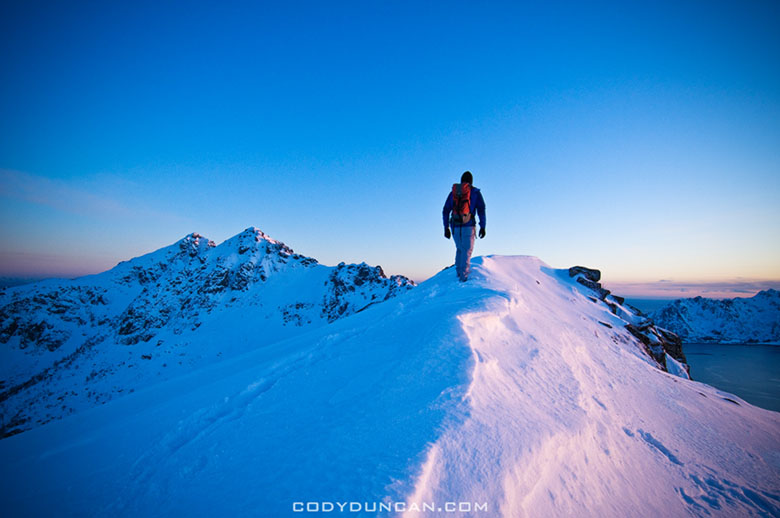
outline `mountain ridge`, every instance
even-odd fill
[[[106,401],[147,384],[181,374],[210,361],[218,361],[237,352],[296,334],[301,328],[327,324],[394,296],[415,285],[403,276],[386,277],[381,268],[365,264],[324,266],[315,259],[299,255],[282,242],[273,239],[253,226],[218,245],[195,232],[168,246],[118,264],[108,271],[71,280],[50,280],[0,290],[0,348],[3,367],[0,371],[0,401],[3,405],[3,437]],[[258,335],[253,346],[249,330]]]
[[[627,326],[637,316],[617,299],[577,280],[588,273],[552,268],[533,257],[474,257],[469,283],[458,283],[453,269],[447,269],[403,294],[337,321],[273,343],[72,416],[0,441],[0,481],[8,490],[8,510],[35,514],[48,512],[139,515],[204,514],[295,516],[295,503],[352,502],[362,506],[359,515],[416,516],[414,506],[452,502],[486,505],[488,516],[770,516],[780,512],[780,466],[776,463],[779,414],[754,407],[735,396],[665,371]],[[431,516],[475,516],[472,511],[430,512]],[[388,504],[388,511],[369,511]]]
[[[661,326],[670,330],[689,343],[759,343],[780,344],[780,291],[773,289],[766,289],[749,298],[711,299],[701,297],[678,299],[652,312],[649,317]]]

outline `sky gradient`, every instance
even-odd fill
[[[780,278],[780,2],[628,2],[441,3],[369,2],[170,2],[4,3],[0,10],[0,276],[74,276],[106,270],[119,261],[163,247],[194,231],[220,242],[252,225],[325,264],[365,261],[420,281],[453,262],[454,245],[442,237],[441,209],[450,186],[468,168],[485,196],[488,217],[487,238],[476,243],[475,254],[533,254],[556,268],[582,264],[602,269],[605,280],[637,287],[664,283],[763,286]]]

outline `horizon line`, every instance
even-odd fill
[[[754,296],[759,292],[771,289],[780,290],[780,279],[768,279],[732,278],[720,280],[706,281],[660,279],[656,281],[602,281],[602,285],[614,294],[628,299],[671,300],[701,296],[705,298],[716,299],[749,298]],[[5,288],[41,282],[48,280],[75,280],[83,277],[105,273],[114,267],[103,270],[77,274],[32,275],[26,274],[0,273],[0,288]],[[435,276],[436,274],[424,279],[416,279],[408,277],[417,284],[424,282]]]

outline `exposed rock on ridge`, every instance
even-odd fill
[[[624,327],[643,344],[648,355],[654,359],[664,371],[680,374],[678,364],[684,368],[686,375],[690,378],[690,369],[682,348],[682,341],[678,335],[654,324],[653,320],[638,309],[626,303],[624,298],[613,295],[599,283],[601,276],[601,271],[581,266],[574,266],[569,269],[569,276],[574,278],[580,284],[591,290],[595,296],[590,300],[606,304],[610,309],[612,313],[619,316],[628,322]],[[668,356],[674,360],[673,365],[669,365]]]

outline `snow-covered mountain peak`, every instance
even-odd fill
[[[289,258],[293,259],[297,261],[303,261],[305,265],[315,264],[317,261],[311,258],[306,258],[297,254],[283,242],[273,239],[261,230],[255,227],[251,227],[228,239],[217,247],[217,255],[223,257],[235,254],[247,258],[252,257],[258,260],[264,256],[271,256],[279,258],[281,262],[286,263]]]
[[[252,246],[252,243],[258,244],[277,245],[275,248],[283,251],[288,254],[292,254],[294,252],[282,242],[272,238],[256,227],[249,227],[249,228],[225,241],[227,242],[236,244],[239,246]]]
[[[304,259],[282,242],[273,239],[256,227],[251,227],[229,238],[219,245],[202,235],[196,232],[191,233],[170,245],[129,260],[120,262],[117,266],[117,272],[123,274],[134,270],[154,268],[167,269],[178,266],[183,267],[195,260],[197,264],[204,264],[209,261],[216,261],[231,255],[251,256],[274,255],[281,256],[285,258],[293,256],[297,259]],[[317,261],[310,258],[306,262],[311,264]]]
[[[256,241],[266,241],[272,244],[284,244],[279,241],[275,240],[261,230],[257,227],[252,226],[248,228],[244,231],[237,235],[244,237],[253,239]]]
[[[183,271],[199,267],[205,263],[209,252],[216,247],[215,243],[200,234],[194,232],[185,236],[172,244],[134,258],[120,262],[113,268],[100,274],[83,277],[84,281],[91,280],[97,283],[102,283],[110,279],[110,282],[119,282],[130,285],[136,283],[144,284],[156,281],[165,271]]]
[[[178,243],[181,249],[187,251],[192,255],[197,255],[202,252],[216,246],[214,242],[210,240],[198,233],[194,232],[181,239]]]
[[[750,343],[780,343],[780,291],[773,289],[766,289],[749,298],[719,299],[711,299],[699,297],[676,300],[654,311],[650,316],[654,321],[676,333],[687,342]]]
[[[760,300],[776,300],[774,301],[780,300],[780,291],[770,288],[770,289],[759,291],[753,298]]]

